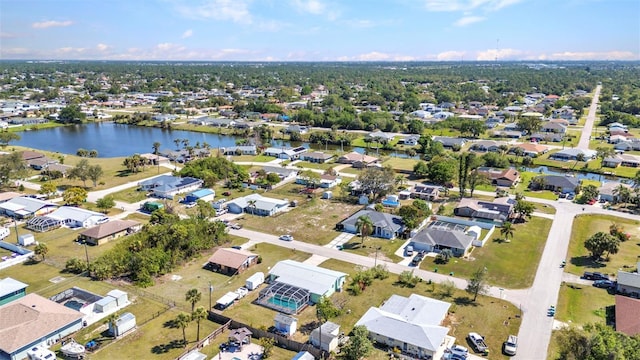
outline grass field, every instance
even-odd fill
[[[436,267],[439,272],[446,273],[453,272],[455,276],[469,279],[478,268],[488,268],[487,279],[491,284],[513,288],[525,288],[531,286],[535,275],[540,257],[545,244],[552,220],[533,216],[528,222],[514,225],[514,235],[510,242],[501,241],[502,236],[498,227],[482,248],[474,248],[470,256],[470,261],[459,258],[454,258],[447,264],[435,264],[435,258],[428,257],[419,265],[422,269],[433,271]]]
[[[306,161],[300,161],[295,164],[295,166],[300,168],[317,169],[324,170],[332,168],[340,164],[338,164],[334,162],[330,162],[319,164],[321,163],[314,163]]]
[[[637,263],[638,247],[640,243],[640,219],[636,221],[619,218],[613,216],[595,215],[579,215],[574,220],[568,254],[570,259],[566,267],[566,271],[580,276],[585,271],[596,270],[603,273],[616,275],[618,269],[628,267],[635,268]],[[624,227],[626,233],[631,234],[631,239],[621,243],[618,253],[610,256],[610,261],[596,262],[590,257],[589,253],[584,247],[584,241],[598,231],[608,232],[610,226],[614,223],[618,224]]]
[[[340,202],[336,202],[329,200],[322,200],[318,198],[314,198],[307,202],[299,203],[297,207],[293,208],[289,211],[270,217],[257,216],[246,214],[238,222],[247,228],[276,235],[286,234],[290,234],[297,240],[320,245],[325,245],[335,238],[340,233],[335,230],[335,225],[340,221],[348,217],[362,207],[358,205],[351,205]],[[285,198],[279,195],[274,197],[281,198]],[[290,196],[287,199],[291,200],[294,198]],[[268,192],[265,196],[270,196]]]
[[[540,191],[534,191],[529,189],[528,187],[531,180],[533,178],[540,175],[539,173],[527,172],[521,172],[520,176],[521,180],[515,188],[514,193],[520,192],[526,197],[531,197],[552,200],[557,200],[558,196],[554,193],[550,191],[546,190]]]
[[[133,187],[122,190],[111,194],[114,200],[129,203],[135,203],[147,199],[147,191],[138,191],[139,186],[133,186]]]
[[[390,274],[389,278],[382,280],[374,280],[373,284],[365,289],[361,295],[354,296],[347,292],[334,294],[332,299],[345,303],[343,308],[350,310],[331,320],[341,325],[341,331],[349,333],[359,318],[372,306],[379,306],[393,294],[408,296],[413,293],[428,297],[436,298],[452,303],[445,325],[450,328],[449,335],[457,337],[457,343],[468,347],[465,337],[471,330],[483,334],[491,350],[491,359],[503,359],[500,349],[508,334],[516,334],[520,325],[520,318],[515,317],[520,313],[516,307],[504,301],[480,296],[475,304],[470,301],[466,292],[459,290],[454,291],[451,297],[445,297],[440,286],[436,284],[429,284],[425,282],[419,282],[415,288],[402,287],[397,283],[398,275]],[[327,260],[319,266],[351,274],[358,270],[354,265],[336,260]],[[376,350],[368,359],[388,359],[388,354],[380,350]],[[315,309],[311,308],[302,311],[315,313]],[[305,324],[301,320],[299,324]]]
[[[380,260],[384,260],[394,262],[398,262],[402,260],[402,257],[395,255],[395,253],[399,247],[403,245],[404,241],[398,239],[390,240],[371,237],[367,237],[364,242],[364,247],[361,246],[362,238],[358,236],[354,236],[351,240],[343,245],[343,251],[356,253],[357,254],[370,257],[376,257]]]
[[[583,325],[587,323],[604,322],[606,318],[606,308],[615,304],[615,296],[610,294],[605,289],[597,288],[590,285],[565,284],[560,287],[559,297],[557,307],[556,318],[560,321],[571,323],[577,325]]]
[[[391,157],[383,161],[383,166],[391,166],[394,170],[411,171],[412,173],[414,165],[418,163],[418,160],[414,159],[400,158],[395,157]]]

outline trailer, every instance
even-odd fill
[[[264,273],[262,272],[256,272],[256,273],[249,277],[246,281],[245,286],[248,290],[252,291],[259,287],[263,282],[264,284]]]

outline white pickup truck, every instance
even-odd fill
[[[473,332],[468,333],[468,337],[470,341],[473,345],[477,352],[482,353],[486,352],[488,349],[488,347],[485,342],[483,337],[477,333]]]

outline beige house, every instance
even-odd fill
[[[83,240],[92,245],[101,245],[105,243],[130,234],[139,231],[141,227],[140,222],[129,220],[112,220],[102,224],[98,225],[81,232],[79,236],[79,240]]]

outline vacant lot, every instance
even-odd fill
[[[250,229],[276,235],[285,234],[291,234],[297,240],[320,245],[325,245],[335,238],[340,233],[334,230],[336,224],[349,216],[362,207],[358,205],[351,205],[341,202],[330,200],[323,200],[318,198],[314,198],[293,208],[289,211],[270,217],[264,217],[245,214],[242,220],[237,221]],[[276,197],[283,198],[281,195]],[[270,196],[267,192],[266,196]]]
[[[572,323],[578,325],[583,325],[587,323],[604,322],[606,315],[606,308],[615,304],[615,297],[607,292],[607,290],[587,285],[565,284],[560,289],[556,317],[560,321]]]
[[[402,258],[394,254],[402,244],[406,241],[399,239],[390,240],[371,237],[367,237],[364,241],[364,247],[362,244],[362,238],[358,236],[354,236],[351,240],[343,245],[343,251],[349,252],[353,252],[360,255],[372,257],[377,257],[378,260],[382,260],[394,262],[398,262],[402,260]]]
[[[437,298],[451,303],[450,313],[445,322],[450,329],[449,335],[457,337],[457,343],[469,346],[465,339],[468,332],[474,331],[484,335],[491,350],[491,359],[498,359],[506,358],[501,355],[501,347],[508,334],[517,334],[520,325],[519,310],[508,302],[485,297],[479,297],[476,303],[470,301],[466,292],[459,290],[454,291],[450,297],[445,296],[440,285],[421,282],[414,288],[407,288],[397,284],[398,275],[391,274],[386,280],[376,280],[358,296],[351,295],[347,292],[335,294],[331,299],[345,301],[344,309],[350,310],[331,320],[341,325],[341,331],[350,332],[357,321],[371,306],[379,306],[393,294],[408,296],[413,293],[428,297]],[[348,273],[352,275],[358,270],[354,265],[336,260],[329,260],[324,262],[320,266]],[[388,359],[388,354],[377,350],[369,359]],[[303,312],[314,312],[314,309],[308,309]]]
[[[447,264],[435,264],[435,258],[427,257],[421,264],[421,268],[432,271],[437,268],[439,272],[449,273],[453,272],[455,276],[469,279],[478,268],[488,268],[487,279],[491,284],[513,288],[525,288],[531,286],[536,272],[539,260],[543,250],[552,221],[544,218],[532,217],[527,223],[514,224],[514,235],[510,242],[502,241],[503,237],[500,233],[500,228],[496,228],[491,237],[482,248],[474,248],[470,256],[470,260],[459,258],[454,258]]]
[[[566,271],[579,275],[586,271],[594,270],[609,274],[616,275],[618,269],[628,268],[635,268],[637,263],[637,258],[640,248],[640,221],[633,221],[612,216],[594,215],[582,215],[575,218],[573,225],[569,253],[570,260],[567,265]],[[597,232],[601,231],[608,233],[610,226],[615,223],[624,227],[625,232],[631,235],[631,239],[621,243],[618,253],[610,256],[609,261],[604,261],[596,262],[590,257],[589,253],[584,247],[584,241]]]

